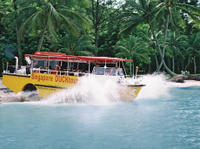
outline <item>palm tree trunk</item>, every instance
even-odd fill
[[[98,44],[99,37],[99,33],[98,28],[95,24],[95,45],[98,49],[99,43]]]
[[[19,35],[19,31],[17,27],[16,28],[16,32],[17,44],[17,48],[19,60],[19,65],[22,65],[22,52],[21,43],[21,39]]]
[[[175,61],[173,56],[172,61],[172,70],[174,73],[175,69]]]
[[[176,76],[177,74],[170,70],[166,64],[164,60],[163,63],[163,65],[167,72],[172,76]]]
[[[44,39],[44,38],[46,31],[46,26],[43,31],[40,39],[39,42],[38,46],[37,51],[40,51],[42,47]]]
[[[158,59],[156,53],[155,53],[154,57],[155,56],[156,68],[157,69],[159,65],[158,64]]]
[[[151,71],[151,66],[149,62],[148,67],[148,72],[150,75]]]
[[[16,29],[15,27],[16,32],[17,46],[18,55],[19,59],[19,65],[22,65],[22,51],[21,44],[21,40],[18,27],[18,25],[16,22]],[[13,0],[13,7],[15,11],[15,19],[16,21],[18,16],[17,13],[17,7],[16,0]]]
[[[164,62],[164,57],[162,52],[160,48],[159,48],[158,48],[161,59],[161,62],[159,66],[156,71],[158,71],[159,72]],[[160,47],[160,45],[158,46]]]
[[[130,63],[130,77],[132,73],[132,69],[131,71],[132,67],[131,62]]]
[[[157,48],[158,48],[159,53],[160,57],[162,54],[161,47],[160,49],[160,44],[158,40],[156,34],[155,36],[154,30],[151,24],[149,22],[151,33],[152,31],[153,38],[155,39]],[[161,63],[158,67],[158,64],[156,64],[157,68],[156,69],[157,72],[160,71],[160,70],[162,66],[163,61],[162,63],[162,57],[161,59]],[[157,62],[158,62],[157,56],[156,58]],[[156,55],[155,54],[155,56],[156,56]]]
[[[98,49],[99,43],[98,44],[99,37],[99,4],[100,4],[99,0],[96,1],[96,7],[95,5],[95,1],[93,0],[92,1],[92,15],[93,19],[92,19],[94,27],[95,33],[95,40],[94,38],[95,42],[95,45]]]
[[[196,74],[196,57],[193,58],[194,66],[194,74]]]
[[[187,69],[187,68],[190,64],[190,58],[189,56],[188,61],[185,67],[185,72]]]
[[[162,66],[163,65],[165,69],[169,74],[173,76],[177,75],[177,74],[171,71],[166,64],[164,59],[166,47],[167,47],[166,43],[167,35],[169,24],[169,17],[170,17],[168,13],[167,16],[167,20],[165,30],[164,40],[163,44],[164,42],[164,46],[162,50],[163,51],[159,51],[161,58],[161,63],[159,67],[160,69]]]
[[[169,24],[169,14],[167,14],[167,20],[165,28],[164,43],[163,41],[164,45],[164,46],[162,50],[162,51],[159,52],[161,57],[161,62],[159,66],[159,69],[157,70],[160,70],[165,61],[164,62],[165,51],[167,46],[166,45],[166,41],[167,35]]]

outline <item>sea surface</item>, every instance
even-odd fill
[[[12,103],[0,104],[0,149],[196,149],[200,148],[200,87],[172,87],[167,89],[166,93],[158,96],[146,96],[140,97],[133,102],[129,103],[120,102],[105,104],[83,104],[73,103],[67,104],[19,103]],[[158,94],[163,89],[156,88]]]

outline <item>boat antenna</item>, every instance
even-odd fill
[[[15,56],[16,61],[15,70],[15,74],[17,72],[18,68],[18,57]]]
[[[107,68],[106,64],[106,60],[105,63],[104,68]]]
[[[9,62],[6,62],[6,72],[8,72],[8,68]]]
[[[105,74],[105,69],[107,68],[106,64],[106,60],[105,59],[104,71],[104,76]]]
[[[137,65],[136,68],[135,78],[137,78],[137,75],[139,67]]]
[[[49,73],[50,66],[50,59],[48,55],[47,67],[47,69],[48,75],[50,72]]]
[[[68,73],[70,69],[69,68],[69,56],[67,59],[67,75],[68,77]]]
[[[88,74],[90,74],[90,62],[89,60],[88,69]]]

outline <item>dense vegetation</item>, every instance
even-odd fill
[[[195,74],[200,72],[200,2],[197,0],[79,0],[0,0],[0,73],[7,62],[13,64],[13,55],[20,57],[20,64],[24,64],[23,55],[27,53],[33,54],[36,51],[45,51],[62,52],[75,55],[84,55],[107,56],[128,58],[134,60],[133,65],[128,64],[127,67],[131,73],[134,73],[133,66],[139,66],[141,73],[151,73],[157,71],[165,71],[172,75],[174,75],[183,71],[188,71]]]

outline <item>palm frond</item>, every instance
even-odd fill
[[[72,23],[72,20],[71,22],[69,18],[65,16],[60,13],[61,14],[59,14],[62,19],[63,17],[63,19],[65,22],[68,28],[70,33],[72,33],[72,35],[76,36],[78,33],[79,32],[78,29],[74,23]]]
[[[53,39],[53,40],[57,41],[57,35],[55,30],[54,25],[52,21],[51,15],[49,14],[48,13],[47,24],[48,30]]]

